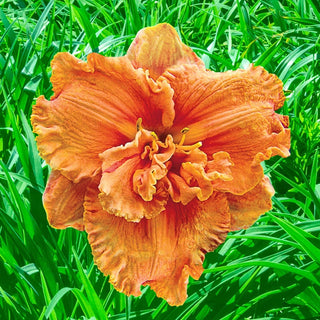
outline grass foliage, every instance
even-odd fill
[[[243,319],[320,319],[320,211],[319,156],[320,134],[319,110],[320,92],[320,6],[318,0],[217,0],[213,1],[185,0],[156,1],[136,0],[117,1],[113,0],[0,0],[0,253],[0,318],[9,320],[28,319],[107,319],[208,319],[212,320]],[[175,26],[181,37],[205,62],[208,69],[222,71],[248,66],[251,62],[263,66],[270,72],[277,74],[284,83],[287,100],[281,112],[289,114],[292,133],[291,157],[286,159],[272,158],[264,166],[277,192],[274,198],[274,209],[260,218],[254,226],[245,231],[231,233],[224,244],[206,257],[204,274],[199,281],[190,280],[187,302],[181,307],[171,307],[148,288],[143,288],[143,295],[137,298],[129,297],[115,291],[93,264],[91,252],[85,234],[72,229],[58,231],[48,226],[41,199],[49,169],[38,155],[29,120],[34,99],[43,93],[48,99],[52,94],[50,82],[50,61],[58,51],[67,51],[83,59],[92,51],[109,56],[123,56],[139,28],[167,21]]]

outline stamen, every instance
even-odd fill
[[[181,139],[178,145],[181,146],[184,144],[185,139],[186,135],[189,131],[190,129],[187,127],[184,128],[180,131],[182,135]]]
[[[142,126],[142,118],[138,118],[136,124],[137,131],[139,131],[143,129]]]
[[[200,148],[202,146],[202,142],[198,142],[192,145],[185,145],[183,146],[179,144],[177,147],[177,149],[180,149],[184,151],[191,151],[195,149]]]
[[[159,139],[156,133],[152,131],[151,133],[150,133],[152,137],[156,140],[160,140]]]
[[[152,144],[152,148],[155,152],[156,150],[157,152],[158,148],[157,142],[159,139],[156,133],[155,132],[151,132],[151,135],[153,139]]]

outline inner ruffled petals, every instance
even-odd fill
[[[153,197],[157,190],[156,185],[158,180],[160,180],[166,176],[168,171],[168,167],[171,163],[169,161],[173,154],[174,154],[175,148],[173,141],[172,136],[168,135],[165,144],[155,140],[152,141],[152,147],[147,145],[141,157],[144,160],[147,156],[151,162],[149,169],[148,167],[141,169],[136,170],[133,176],[133,183],[134,191],[141,196],[144,201],[152,201]],[[158,138],[153,134],[152,134],[153,138]]]
[[[102,176],[99,187],[100,192],[99,199],[104,209],[111,214],[123,217],[129,221],[139,222],[143,217],[151,218],[163,211],[167,202],[168,195],[162,192],[161,188],[156,189],[154,186],[159,178],[166,174],[166,168],[162,166],[157,165],[150,160],[153,154],[155,146],[155,138],[152,132],[145,130],[139,130],[134,140],[122,146],[111,148],[99,155],[102,161]]]
[[[184,145],[185,133],[181,133],[180,141],[175,141],[169,133],[163,141],[159,139],[156,133],[142,128],[140,120],[137,124],[137,133],[133,141],[121,146],[111,148],[99,155],[102,162],[102,177],[99,187],[100,193],[99,198],[104,210],[114,215],[123,217],[129,221],[139,222],[143,217],[152,218],[164,211],[169,197],[175,202],[181,202],[184,206],[195,198],[201,201],[207,200],[212,194],[214,190],[219,190],[215,186],[216,180],[231,180],[229,167],[231,163],[226,153],[220,153],[214,156],[212,160],[208,161],[206,153],[200,150],[201,142],[190,145]]]
[[[201,201],[205,201],[210,197],[214,190],[220,191],[220,186],[223,181],[229,181],[233,179],[230,168],[233,164],[229,155],[225,152],[218,152],[209,157],[213,159],[208,160],[207,154],[199,149],[198,144],[194,144],[192,150],[192,146],[178,147],[172,161],[173,163],[173,168],[168,174],[166,178],[167,189],[171,197],[174,202],[181,202],[184,206],[196,197]],[[191,149],[187,151],[184,149]]]

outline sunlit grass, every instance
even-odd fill
[[[320,111],[320,6],[317,0],[265,1],[181,1],[111,1],[95,0],[53,1],[1,0],[0,5],[0,195],[0,319],[107,319],[162,319],[316,319],[320,317],[320,184],[319,179]],[[181,37],[204,61],[208,69],[222,71],[248,66],[250,62],[264,66],[268,71],[277,74],[283,82],[287,100],[281,112],[289,114],[292,133],[291,157],[286,159],[275,158],[265,163],[265,170],[271,178],[276,191],[272,212],[262,216],[254,226],[245,231],[235,232],[229,235],[227,241],[214,252],[206,255],[204,275],[197,281],[190,280],[187,302],[181,307],[170,307],[147,288],[142,289],[143,295],[137,298],[129,297],[115,291],[106,278],[95,268],[85,233],[70,229],[57,231],[48,226],[41,199],[49,169],[38,155],[29,120],[34,99],[43,93],[48,99],[52,95],[50,83],[50,61],[58,51],[67,51],[83,59],[92,51],[109,56],[123,55],[139,28],[167,21],[175,26]]]

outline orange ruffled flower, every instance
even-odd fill
[[[128,295],[141,295],[140,285],[148,285],[171,305],[181,305],[185,301],[189,275],[198,280],[202,272],[205,253],[212,251],[224,241],[228,231],[249,227],[262,214],[271,209],[271,197],[274,191],[260,164],[274,155],[289,156],[290,136],[287,117],[274,113],[285,101],[281,81],[261,67],[218,73],[206,70],[203,63],[190,48],[183,44],[174,28],[165,23],[139,31],[125,57],[108,58],[92,52],[84,63],[67,53],[57,53],[52,62],[52,80],[54,94],[49,102],[41,95],[33,109],[32,123],[41,155],[53,169],[43,199],[49,222],[54,228],[72,227],[81,230],[86,230],[96,264],[103,273],[110,276],[110,281],[116,289]]]

